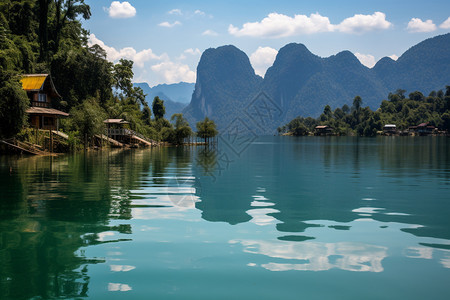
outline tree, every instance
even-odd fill
[[[353,109],[358,112],[359,112],[360,109],[362,104],[362,98],[360,96],[356,96],[353,101]]]
[[[177,114],[172,115],[171,120],[174,124],[174,131],[175,129],[174,136],[174,140],[175,144],[179,145],[182,144],[184,139],[192,135],[192,131],[190,126],[186,119],[185,119],[181,113],[177,113]]]
[[[132,94],[133,90],[132,79],[134,75],[132,69],[133,65],[133,61],[124,59],[120,59],[118,63],[114,65],[113,70],[113,76],[114,84],[115,88],[119,90],[128,97]]]
[[[53,43],[54,53],[58,52],[60,44],[62,29],[67,25],[68,21],[74,21],[80,15],[82,15],[83,19],[87,20],[91,17],[90,6],[84,3],[84,0],[53,0],[55,7],[55,11],[53,35]]]
[[[326,105],[324,108],[323,114],[327,117],[327,119],[331,118],[332,116],[332,111],[330,105]]]
[[[346,104],[345,103],[342,107],[342,111],[346,114],[348,114],[350,111],[350,109],[348,105]]]
[[[211,120],[207,117],[202,121],[198,122],[196,125],[197,131],[197,135],[205,140],[205,144],[209,138],[214,137],[218,134],[218,132],[216,128],[216,125],[213,120]]]
[[[0,137],[7,138],[15,136],[23,127],[26,121],[26,110],[29,104],[29,100],[18,79],[6,74],[2,74],[0,68]]]
[[[72,129],[78,131],[80,134],[82,139],[86,138],[90,138],[96,134],[102,133],[104,128],[104,123],[102,122],[106,119],[106,115],[103,111],[96,99],[90,98],[79,105],[73,108],[70,112],[72,125]]]
[[[156,120],[160,119],[164,117],[165,113],[164,101],[162,100],[157,96],[156,96],[153,101],[152,106],[152,110]]]
[[[147,105],[145,105],[143,109],[142,116],[142,118],[146,125],[151,125],[151,115],[152,115],[150,107]]]

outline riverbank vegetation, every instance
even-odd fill
[[[0,3],[0,138],[20,137],[25,138],[28,134],[20,132],[28,126],[26,111],[30,104],[26,94],[20,83],[20,74],[50,74],[61,98],[52,102],[53,108],[69,113],[71,117],[61,120],[60,128],[71,137],[72,149],[78,148],[85,141],[91,144],[92,139],[87,138],[104,132],[105,128],[104,119],[124,119],[128,128],[141,134],[148,140],[161,141],[178,144],[193,133],[188,123],[181,114],[174,115],[170,120],[166,119],[163,99],[155,98],[151,107],[147,104],[142,88],[133,87],[133,62],[122,58],[116,65],[106,59],[106,52],[98,45],[88,46],[89,32],[82,27],[81,20],[91,18],[90,6],[83,0],[52,0],[48,1],[28,0],[17,1],[5,0]]]
[[[442,131],[450,132],[450,86],[446,86],[445,90],[433,91],[426,97],[421,92],[417,91],[410,93],[407,98],[405,95],[406,91],[399,89],[394,93],[390,93],[387,100],[383,100],[380,106],[376,111],[372,111],[369,107],[363,107],[363,99],[357,95],[354,99],[351,108],[346,104],[342,107],[333,109],[328,105],[325,106],[322,114],[318,118],[306,117],[308,118],[298,117],[283,126],[278,128],[278,133],[298,136],[309,135],[313,135],[317,126],[332,128],[334,135],[343,135],[374,136],[381,132],[383,128],[386,124],[394,124],[399,131],[406,130],[412,126],[416,126],[421,123],[426,123]]]

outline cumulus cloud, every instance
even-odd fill
[[[88,46],[91,46],[97,44],[106,51],[108,60],[113,62],[117,61],[122,58],[133,60],[136,66],[143,67],[145,62],[152,60],[160,60],[166,58],[166,54],[159,56],[153,53],[152,49],[146,49],[138,52],[134,48],[130,47],[126,47],[118,50],[113,47],[107,46],[104,42],[97,38],[94,34],[90,34],[88,41]]]
[[[195,10],[194,15],[205,16],[206,15],[205,12],[204,12],[200,10]]]
[[[113,1],[110,6],[110,7],[106,9],[108,13],[111,18],[130,18],[135,16],[136,14],[136,10],[130,3],[126,1],[122,2],[117,1]]]
[[[447,20],[442,23],[439,27],[443,29],[450,29],[450,17],[448,18],[447,19]]]
[[[432,20],[426,20],[425,22],[423,21],[419,18],[412,18],[409,23],[408,22],[407,29],[411,32],[431,32],[436,30],[437,28],[435,24],[434,24]]]
[[[88,46],[92,46],[96,44],[103,48],[107,54],[107,59],[112,62],[116,62],[122,58],[132,60],[134,63],[135,80],[142,82],[147,82],[152,84],[171,83],[176,83],[181,81],[188,82],[195,82],[196,78],[195,72],[190,70],[189,65],[171,61],[170,57],[165,53],[158,55],[153,52],[152,49],[145,49],[141,51],[137,51],[131,47],[126,47],[119,50],[113,47],[107,45],[93,34],[90,34],[88,41]],[[199,49],[194,49],[190,48],[182,52],[191,55],[196,55],[200,53]],[[183,56],[186,58],[183,53],[180,57]]]
[[[259,22],[250,22],[246,23],[240,28],[236,27],[231,24],[229,25],[228,32],[232,35],[239,37],[245,36],[271,38],[279,38],[305,34],[312,34],[322,32],[329,32],[338,31],[348,33],[362,33],[373,30],[382,30],[390,28],[393,24],[386,20],[386,15],[381,12],[376,12],[371,15],[362,15],[358,14],[344,20],[339,24],[335,25],[331,24],[329,18],[316,13],[309,16],[303,15],[296,15],[292,17],[283,14],[275,13],[271,13]]]
[[[369,68],[372,68],[376,63],[375,57],[373,55],[367,54],[363,54],[356,52],[355,55],[361,63],[362,64]]]
[[[166,61],[152,66],[151,70],[155,72],[158,78],[158,82],[163,82],[168,84],[181,82],[182,81],[191,83],[195,82],[196,78],[195,72],[191,71],[188,65],[174,62],[170,61]]]
[[[182,15],[182,11],[179,9],[173,9],[169,11],[168,14],[177,15]]]
[[[397,55],[393,54],[389,56],[388,57],[396,61],[396,59],[397,61],[399,57]]]
[[[182,23],[178,21],[176,21],[172,23],[170,23],[166,21],[167,22],[163,22],[159,24],[158,25],[158,26],[163,27],[171,28],[178,25],[181,25]]]
[[[210,29],[207,30],[202,33],[202,35],[207,36],[218,36],[218,33],[212,30],[208,30]]]
[[[305,15],[296,15],[293,17],[287,16],[283,14],[271,13],[260,22],[253,22],[245,23],[241,29],[238,28],[230,24],[228,30],[229,34],[239,37],[246,36],[257,37],[276,38],[285,37],[302,34],[310,34],[320,32],[325,32],[332,31],[333,27],[328,18],[318,14],[311,14],[309,17]]]
[[[267,69],[271,66],[272,66],[278,52],[278,51],[272,48],[268,47],[258,47],[258,48],[255,52],[250,55],[250,61],[255,71],[255,73],[263,77],[264,76]]]
[[[201,52],[198,48],[194,49],[192,48],[188,48],[190,49],[187,49],[183,52],[191,55],[200,55],[201,53]]]
[[[370,15],[355,14],[353,17],[347,18],[338,25],[337,24],[337,29],[342,32],[349,33],[361,33],[370,31],[375,30],[384,30],[390,28],[393,24],[386,20],[386,15],[381,12],[375,12],[374,14]]]

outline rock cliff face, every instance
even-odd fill
[[[241,113],[248,111],[248,107],[260,93],[277,109],[276,114],[271,115],[271,122],[265,124],[266,133],[272,133],[276,127],[283,125],[297,116],[317,116],[322,112],[325,105],[329,104],[333,109],[346,104],[351,105],[354,97],[358,95],[362,97],[364,105],[376,109],[389,92],[393,92],[398,89],[405,89],[408,93],[418,90],[426,94],[433,90],[440,90],[450,83],[450,33],[426,40],[409,49],[396,61],[386,57],[382,59],[371,69],[366,67],[348,50],[327,58],[322,58],[313,54],[302,44],[289,44],[280,49],[273,65],[267,70],[264,80],[255,74],[245,53],[233,46],[226,46],[207,50],[203,53],[197,69],[197,80],[191,102],[184,112],[192,123],[208,116],[218,124],[219,129],[227,126],[238,115],[244,119],[250,116]],[[247,126],[251,129],[261,125],[248,122]]]
[[[249,59],[245,53],[233,46],[224,46],[214,49],[208,49],[203,53],[197,68],[197,79],[191,102],[184,112],[185,116],[191,121],[191,124],[203,119],[207,116],[215,121],[220,128],[227,125],[232,119],[259,90],[262,78],[255,74],[254,70],[251,65]]]

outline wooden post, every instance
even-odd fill
[[[53,133],[51,129],[49,130],[50,136],[50,152],[53,153]]]

